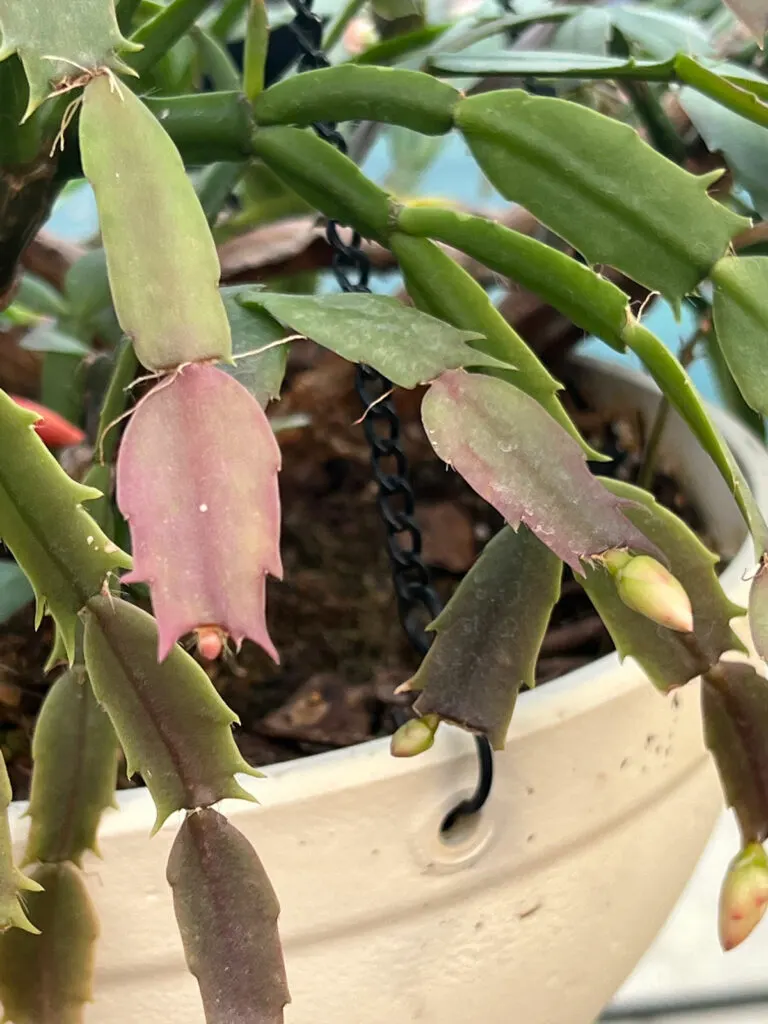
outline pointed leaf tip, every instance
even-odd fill
[[[29,85],[29,101],[24,116],[25,121],[45,99],[53,88],[64,81],[91,72],[95,74],[107,67],[116,69],[125,67],[115,54],[120,51],[132,51],[141,48],[122,36],[117,23],[114,0],[81,0],[40,5],[16,0],[0,0],[0,60],[17,51],[23,64]]]
[[[676,304],[706,276],[714,263],[725,254],[731,239],[750,224],[707,195],[708,179],[687,173],[644,142],[633,128],[603,114],[559,98],[533,96],[520,89],[494,91],[468,97],[457,104],[455,122],[487,177],[506,199],[521,204],[550,229],[581,252],[591,265],[611,265]]]
[[[7,811],[12,799],[12,790],[4,758],[0,753],[0,934],[13,927],[34,933],[38,930],[29,920],[25,912],[22,893],[39,891],[40,887],[39,883],[21,873],[14,865],[12,841]]]
[[[446,371],[432,384],[422,403],[422,418],[429,439],[438,455],[463,476],[466,481],[516,529],[521,522],[578,574],[584,575],[582,560],[588,560],[610,548],[624,548],[659,556],[657,548],[623,515],[622,502],[609,493],[587,467],[581,448],[536,400],[503,379],[460,371]]]
[[[350,361],[372,365],[397,386],[412,388],[432,380],[445,370],[466,366],[487,366],[506,368],[507,364],[472,347],[472,342],[483,342],[482,334],[458,329],[442,320],[405,305],[390,296],[356,293],[302,296],[255,292],[244,304],[256,304],[317,343],[330,349]]]
[[[225,798],[254,799],[237,783],[236,773],[259,775],[240,755],[231,730],[238,718],[221,699],[204,670],[177,644],[162,664],[157,664],[157,625],[150,615],[120,599],[106,596],[92,599],[84,612],[84,657],[96,699],[105,707],[126,755],[128,775],[140,772],[158,809],[154,832],[173,811],[209,806]]]
[[[281,454],[265,413],[257,401],[233,378],[212,366],[190,365],[156,387],[137,407],[124,435],[117,461],[117,502],[131,529],[135,569],[125,580],[148,582],[159,629],[159,658],[163,661],[181,636],[201,628],[229,634],[238,646],[246,637],[261,645],[276,662],[279,656],[268,634],[265,617],[266,574],[282,577],[279,543],[280,505],[277,478]]]
[[[117,568],[129,568],[131,559],[109,539],[80,504],[103,497],[100,491],[77,483],[69,478],[33,429],[38,417],[19,406],[0,390],[0,536],[33,586],[37,600],[37,623],[48,608],[56,623],[58,634],[69,658],[74,656],[77,614],[91,596],[100,592],[106,578]]]
[[[437,636],[410,684],[421,691],[414,707],[427,718],[431,714],[487,737],[495,749],[503,749],[519,691],[522,686],[535,686],[535,666],[552,611],[559,596],[563,565],[524,525],[515,531],[505,526],[488,544],[432,626]]]

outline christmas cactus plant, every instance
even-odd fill
[[[740,134],[768,133],[768,83],[751,64],[753,48],[742,34],[740,63],[691,46],[693,20],[667,15],[666,53],[652,52],[621,5],[599,9],[601,52],[474,50],[474,43],[543,23],[565,32],[586,9],[554,8],[466,24],[452,35],[374,15],[383,39],[354,60],[291,76],[264,88],[269,29],[262,1],[136,3],[129,0],[0,0],[0,296],[7,317],[47,331],[42,350],[78,362],[95,329],[115,343],[90,466],[81,482],[69,477],[48,447],[76,440],[78,427],[0,392],[0,537],[35,592],[38,620],[52,615],[57,636],[48,667],[57,674],[35,728],[29,838],[20,868],[13,861],[8,822],[0,821],[0,993],[7,1019],[26,1024],[80,1021],[87,1001],[98,925],[82,875],[83,857],[96,848],[100,816],[113,800],[119,747],[156,802],[156,830],[176,811],[183,816],[166,871],[183,943],[210,1024],[281,1021],[289,997],[277,929],[278,902],[254,849],[215,806],[225,798],[252,799],[237,775],[259,775],[239,754],[231,729],[236,720],[199,664],[251,639],[277,661],[264,607],[267,576],[280,578],[280,452],[264,406],[279,395],[290,342],[300,336],[380,372],[398,389],[426,388],[420,414],[431,445],[508,523],[487,547],[432,628],[435,642],[410,682],[416,714],[391,739],[395,756],[427,750],[441,721],[459,724],[503,746],[519,690],[533,684],[533,671],[566,564],[593,602],[622,656],[632,655],[663,695],[701,677],[704,730],[744,839],[720,894],[722,942],[728,949],[746,938],[768,905],[767,681],[753,666],[730,655],[746,650],[730,623],[746,613],[722,593],[713,555],[687,526],[644,488],[595,476],[587,464],[604,458],[579,432],[562,401],[561,384],[446,246],[536,294],[580,330],[639,358],[722,474],[754,540],[755,573],[748,610],[754,647],[768,656],[768,525],[680,360],[645,326],[632,289],[696,310],[733,391],[754,421],[767,413],[768,256],[743,248],[763,198],[754,190],[755,210],[720,182],[721,169],[697,174],[681,166],[687,146],[666,101],[675,82],[695,128],[716,108],[737,179]],[[222,289],[214,231],[227,231],[226,200],[252,170],[270,179],[284,209],[310,209],[376,243],[396,259],[413,305],[373,294],[293,295],[246,287]],[[555,246],[481,216],[393,197],[312,126],[360,121],[395,126],[430,138],[458,132],[489,181],[561,241]],[[71,294],[31,293],[18,262],[68,180],[85,177],[96,195],[101,242],[68,277]],[[626,83],[642,131],[584,102],[588,80]],[[166,59],[181,41],[191,41],[211,89],[175,88]],[[539,95],[521,88],[473,89],[472,82],[495,76],[579,83],[580,95]],[[734,11],[761,37],[768,21],[767,4],[733,2]],[[245,44],[242,73],[220,41],[241,18]],[[376,66],[416,52],[423,69]],[[76,270],[101,297],[80,301]],[[133,599],[147,587],[152,616]],[[2,774],[3,812],[11,800],[10,782]],[[178,642],[190,636],[200,653],[197,660]]]

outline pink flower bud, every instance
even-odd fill
[[[761,920],[768,905],[768,858],[762,846],[757,843],[751,843],[742,850],[730,864],[721,889],[719,911],[719,936],[722,947],[727,951],[736,947],[745,940]]]
[[[676,631],[687,633],[693,631],[693,613],[689,597],[680,582],[660,563],[650,556],[642,555],[631,558],[615,575],[618,595],[624,604],[640,614],[663,626]]]
[[[411,757],[424,752],[433,746],[436,731],[440,721],[437,715],[430,714],[419,718],[412,719],[403,724],[392,736],[390,749],[393,756],[398,757]]]
[[[198,654],[205,660],[210,661],[216,660],[222,653],[224,642],[224,637],[221,630],[217,627],[213,626],[202,626],[195,630]]]
[[[377,41],[377,35],[373,24],[368,17],[363,16],[352,19],[345,30],[342,38],[344,46],[350,56],[356,56],[372,45]]]

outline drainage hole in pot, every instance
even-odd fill
[[[431,873],[443,873],[463,870],[469,867],[484,855],[492,841],[496,830],[495,814],[489,809],[474,810],[472,803],[476,794],[466,792],[445,800],[442,806],[433,806],[412,834],[412,850],[423,871]]]
[[[453,847],[464,845],[473,839],[481,822],[482,812],[462,813],[460,807],[456,807],[446,815],[440,826],[439,835],[440,840],[443,844]]]

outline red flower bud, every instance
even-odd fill
[[[80,429],[55,412],[38,403],[22,397],[10,395],[14,402],[21,407],[38,415],[40,419],[34,424],[34,428],[44,443],[50,447],[54,447],[80,444],[85,440],[86,434]]]

